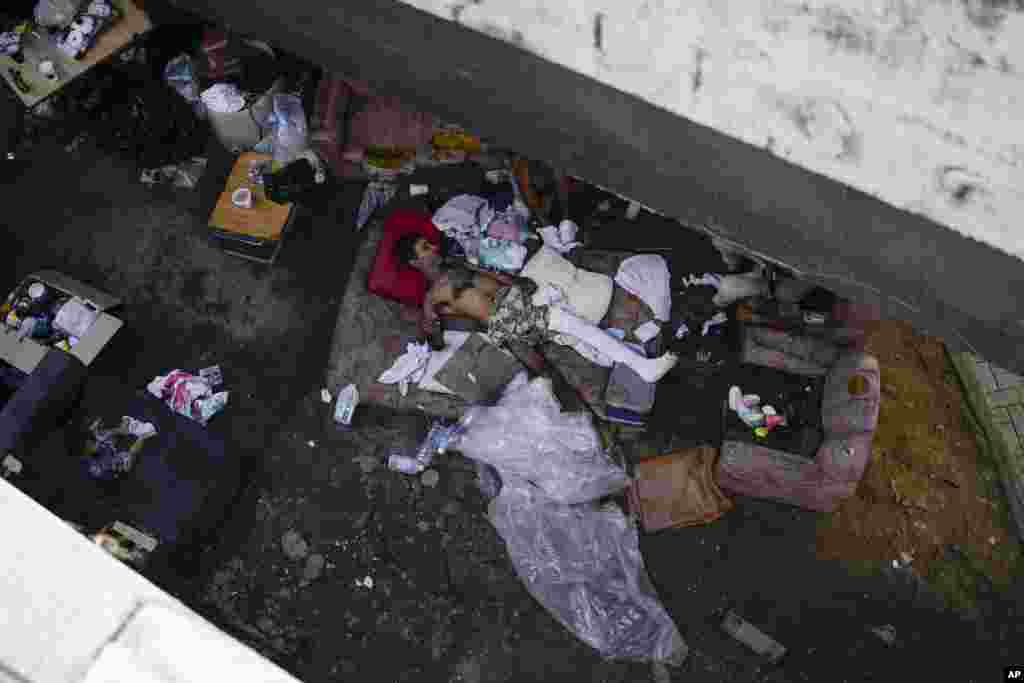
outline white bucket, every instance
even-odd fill
[[[273,95],[283,91],[285,81],[280,77],[261,95],[248,104],[241,111],[230,113],[219,113],[208,109],[208,119],[215,135],[225,148],[235,153],[252,149],[269,131],[261,127],[260,123],[266,121],[273,108]],[[274,57],[274,51],[264,43],[257,41],[245,41],[250,45],[261,49]]]

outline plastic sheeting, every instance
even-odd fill
[[[657,661],[677,665],[685,659],[688,649],[673,621],[658,599],[648,578],[639,549],[638,531],[615,505],[599,506],[595,503],[570,506],[548,500],[525,484],[506,482],[499,496],[490,503],[489,519],[504,540],[517,573],[531,594],[565,626],[605,657]]]
[[[504,479],[521,479],[537,487],[550,499],[564,503],[586,502],[624,490],[627,480],[625,472],[613,462],[604,450],[589,413],[562,413],[549,379],[538,378],[528,382],[521,373],[507,387],[496,406],[471,408],[461,421],[464,434],[456,446],[465,456],[492,465]]]

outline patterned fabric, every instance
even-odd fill
[[[510,341],[521,342],[530,346],[535,346],[547,340],[548,336],[548,306],[536,306],[525,296],[520,288],[515,286],[510,286],[499,289],[495,296],[495,300],[488,322],[488,334],[493,342],[502,347]]]

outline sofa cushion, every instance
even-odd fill
[[[436,245],[440,243],[440,233],[433,224],[428,213],[412,208],[400,208],[391,212],[384,223],[384,232],[379,244],[367,282],[367,288],[373,294],[398,301],[417,308],[422,305],[428,286],[427,281],[423,274],[410,267],[400,263],[394,253],[394,246],[399,239],[408,234],[421,235]]]

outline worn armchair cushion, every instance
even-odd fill
[[[725,440],[717,472],[720,485],[728,490],[757,497],[771,498],[814,510],[831,511],[844,499],[853,495],[870,458],[872,438],[876,428],[880,401],[880,374],[878,362],[874,357],[860,352],[851,352],[840,356],[826,377],[821,404],[822,425],[824,440],[811,461],[794,454],[739,440]]]

